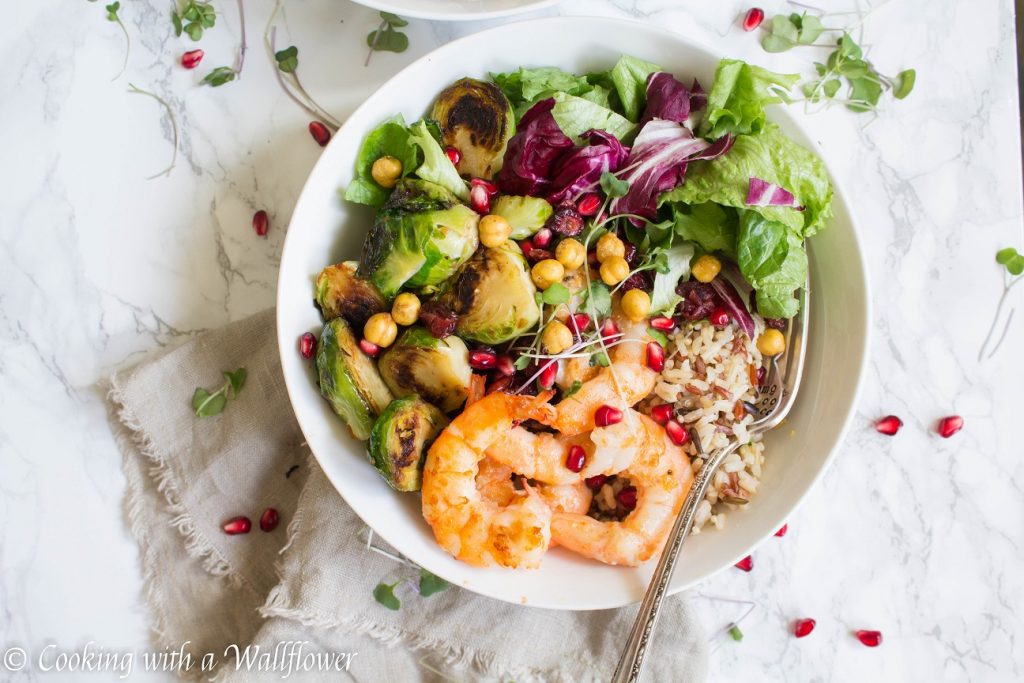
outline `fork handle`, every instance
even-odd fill
[[[647,649],[682,546],[693,524],[697,509],[703,499],[716,471],[726,457],[739,447],[739,443],[734,443],[713,453],[698,473],[680,511],[675,520],[658,563],[645,594],[629,636],[612,678],[612,683],[633,683],[639,680],[642,670]]]

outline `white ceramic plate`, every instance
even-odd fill
[[[379,10],[391,12],[407,18],[449,21],[462,21],[479,20],[502,17],[539,9],[556,4],[559,0],[353,0],[354,2]]]
[[[373,216],[369,208],[343,203],[338,193],[352,178],[355,156],[365,135],[380,122],[400,111],[409,121],[422,117],[441,88],[458,78],[548,64],[579,73],[609,68],[623,52],[660,64],[686,81],[695,76],[709,85],[719,56],[678,36],[641,24],[610,19],[557,17],[506,25],[457,40],[418,60],[382,86],[348,120],[323,153],[308,180],[295,209],[283,252],[278,291],[278,333],[285,379],[298,421],[323,470],[346,501],[376,533],[413,561],[457,585],[508,602],[574,610],[612,608],[640,600],[654,564],[635,569],[606,566],[555,548],[537,571],[481,569],[456,561],[439,548],[420,513],[418,496],[393,493],[367,461],[362,443],[355,441],[318,393],[313,366],[296,352],[296,340],[303,331],[319,331],[322,324],[312,298],[312,280],[325,265],[356,257]],[[730,514],[726,530],[701,533],[686,544],[671,586],[674,593],[734,563],[782,525],[825,468],[852,415],[868,348],[868,297],[865,271],[851,213],[842,191],[837,186],[831,227],[811,240],[812,313],[806,368],[798,402],[786,423],[766,437],[767,461],[759,493],[745,509]],[[775,107],[770,115],[789,135],[811,149],[816,147],[782,108]]]

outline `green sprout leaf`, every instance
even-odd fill
[[[553,305],[558,305],[568,303],[570,296],[570,292],[565,285],[556,282],[552,284],[542,293],[541,297],[544,304]]]
[[[225,383],[213,393],[201,387],[196,389],[192,398],[192,409],[198,417],[202,418],[215,416],[223,411],[228,400],[236,398],[244,385],[247,374],[245,368],[239,368],[233,372],[224,371]]]
[[[743,637],[743,633],[736,624],[733,624],[729,630],[730,635],[736,642],[742,641]]]
[[[564,399],[568,398],[574,395],[579,392],[582,387],[582,381],[576,379],[569,388],[563,392],[562,397]]]
[[[531,361],[530,357],[524,356],[519,356],[514,363],[514,367],[518,370],[523,370],[530,365]]]
[[[664,333],[659,330],[652,328],[648,328],[647,332],[646,332],[649,337],[660,344],[663,348],[667,349],[668,345],[668,337]]]
[[[429,597],[437,593],[448,589],[451,585],[450,583],[425,569],[421,568],[420,571],[419,588],[419,592],[422,597]]]
[[[376,586],[373,591],[373,596],[378,603],[391,610],[397,611],[401,608],[401,603],[394,593],[394,588],[397,584],[398,583],[390,584],[381,583]]]
[[[205,29],[211,28],[215,25],[216,13],[212,6],[207,2],[202,2],[198,0],[188,0],[183,7],[180,18],[172,14],[172,20],[175,24],[176,35],[180,35],[179,27],[184,19],[186,23],[180,28],[194,41],[200,41]]]
[[[209,85],[212,87],[218,87],[234,80],[237,75],[233,68],[225,66],[215,68],[202,79],[201,84]]]
[[[244,385],[246,379],[247,373],[245,368],[239,368],[233,372],[225,372],[223,373],[231,389],[231,398],[236,397]]]
[[[615,175],[609,172],[603,172],[600,178],[600,185],[603,191],[610,197],[616,198],[625,196],[629,190],[629,183],[616,177]]]
[[[175,34],[176,37],[181,37],[183,30],[183,26],[181,17],[176,10],[172,10],[171,19]]]
[[[595,320],[605,317],[611,313],[611,296],[609,288],[601,282],[594,281],[590,284],[586,294],[586,298],[587,310]]]
[[[386,23],[392,27],[399,28],[404,27],[408,25],[408,21],[393,13],[381,11],[380,16]]]
[[[610,364],[610,360],[608,356],[604,351],[601,351],[596,353],[592,354],[590,361],[590,366],[608,367]]]
[[[367,35],[367,45],[374,51],[386,51],[398,53],[404,52],[407,49],[409,44],[408,37],[404,34],[395,30],[389,25],[387,28],[374,31]]]
[[[298,65],[298,58],[297,60],[298,50],[294,45],[276,52],[274,56],[279,69],[283,72],[288,73],[293,73],[296,69]]]
[[[913,69],[907,69],[897,74],[893,88],[893,94],[896,99],[901,100],[907,97],[913,89],[916,81],[916,71]]]
[[[1004,265],[1008,272],[1014,276],[1018,276],[1024,273],[1024,258],[1014,247],[1008,247],[997,252],[996,259],[997,263]]]
[[[119,20],[118,14],[117,14],[120,7],[120,3],[121,2],[117,1],[105,6],[105,9],[107,13],[107,20],[113,22],[118,22]]]

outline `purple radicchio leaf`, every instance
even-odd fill
[[[694,79],[690,92],[690,100],[689,105],[691,113],[700,111],[706,108],[708,100],[708,95],[697,79]]]
[[[593,129],[583,133],[580,137],[591,144],[578,148],[561,157],[553,171],[550,187],[553,191],[547,197],[548,201],[556,205],[566,200],[575,200],[578,195],[592,190],[598,186],[602,172],[614,172],[620,168],[629,155],[629,148],[623,146],[619,140],[605,131]]]
[[[802,210],[803,207],[798,206],[794,195],[782,187],[755,177],[750,177],[748,193],[746,200],[746,206],[787,206]]]
[[[688,162],[700,159],[712,159],[728,151],[732,144],[732,138],[726,135],[713,143],[694,137],[690,130],[675,122],[656,119],[647,123],[637,136],[625,166],[625,172],[619,174],[620,179],[629,183],[629,189],[625,196],[615,199],[611,206],[612,214],[634,214],[652,220],[656,218],[658,197],[663,193],[683,183]]]
[[[685,122],[690,115],[691,95],[685,86],[668,72],[655,72],[648,77],[646,88],[646,106],[639,124],[641,128],[648,122],[656,118],[681,123]]]
[[[713,279],[710,283],[726,308],[729,310],[731,316],[740,326],[751,340],[754,340],[755,330],[754,322],[741,295],[727,278],[721,276]]]
[[[542,195],[548,187],[553,170],[563,155],[573,148],[573,142],[561,130],[551,113],[556,101],[552,97],[538,102],[525,113],[520,121],[517,133],[508,142],[501,171],[497,178],[502,191],[509,194],[528,195]]]

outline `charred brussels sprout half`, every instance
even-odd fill
[[[373,464],[392,488],[404,492],[420,491],[422,470],[427,449],[440,432],[448,423],[447,418],[434,406],[415,395],[393,400],[375,422],[369,438],[368,451]]]
[[[456,331],[459,336],[488,344],[498,344],[517,337],[536,325],[540,316],[540,309],[536,300],[537,291],[531,279],[529,267],[518,246],[512,241],[499,248],[482,248],[463,266],[442,296],[442,301],[453,309],[459,318]]]
[[[457,168],[461,174],[479,178],[491,178],[500,170],[507,142],[515,132],[515,120],[513,111],[505,95],[495,84],[470,78],[463,78],[448,87],[440,93],[434,105],[431,118],[437,120],[441,129],[443,142],[458,149],[461,155]]]
[[[553,208],[545,199],[537,197],[504,195],[497,198],[492,205],[490,213],[499,215],[506,219],[512,228],[511,239],[522,240],[528,238],[542,228],[553,213]]]
[[[472,254],[478,244],[477,224],[479,217],[472,209],[460,203],[452,193],[437,184],[417,179],[400,180],[388,200],[380,210],[364,243],[358,271],[359,276],[370,279],[383,296],[391,300],[402,287],[418,288],[436,285],[449,278]]]
[[[381,355],[378,366],[385,383],[396,396],[418,395],[428,402],[441,408],[444,412],[449,413],[457,409],[464,403],[467,396],[472,372],[468,360],[468,350],[464,342],[456,336],[449,336],[443,339],[434,338],[425,328],[414,326],[406,329],[394,344]]]
[[[318,344],[316,358],[321,393],[329,402],[336,413],[344,419],[357,439],[366,440],[369,436],[376,418],[392,400],[393,396],[383,381],[373,361],[360,350],[356,339],[348,325],[342,318],[336,318],[325,325]]]
[[[358,277],[356,273],[358,264],[353,261],[347,261],[342,263],[326,267],[318,276],[315,283],[315,299],[326,321],[341,317],[358,330],[362,328],[368,318],[387,309],[387,302],[371,281]]]

